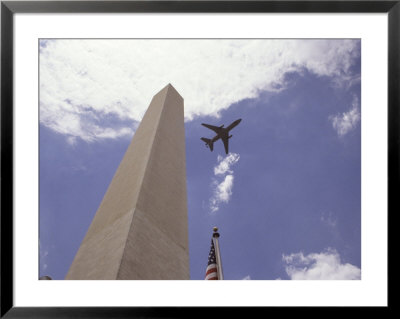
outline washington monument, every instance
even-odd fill
[[[170,83],[154,96],[108,188],[65,278],[65,279],[124,280],[137,279],[142,280],[189,279],[188,227],[187,206],[184,116],[184,104],[183,99]]]

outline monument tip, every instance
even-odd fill
[[[168,83],[164,88],[162,91],[164,90],[169,91],[171,89],[172,92],[174,92],[180,96],[180,98],[182,98],[183,100],[183,98],[173,85],[170,83]]]
[[[176,90],[172,84],[170,83],[169,82],[166,86],[166,88],[171,88],[175,90]]]

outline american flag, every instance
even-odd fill
[[[211,239],[211,246],[209,255],[208,260],[208,267],[207,265],[205,280],[218,280],[217,267],[215,252],[215,249],[213,239]]]

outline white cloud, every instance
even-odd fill
[[[250,275],[248,275],[246,276],[241,280],[251,280],[251,279]]]
[[[285,268],[287,275],[293,280],[361,280],[361,269],[348,263],[342,265],[338,252],[334,249],[329,249],[321,253],[313,253],[305,256],[302,252],[289,255],[283,255],[282,258],[286,265]]]
[[[233,184],[234,180],[234,173],[231,167],[239,161],[240,155],[236,153],[229,153],[225,158],[219,155],[218,154],[217,160],[218,164],[214,168],[214,175],[218,178],[223,178],[218,181],[218,179],[214,178],[212,183],[213,189],[213,194],[210,200],[210,208],[211,212],[215,212],[219,210],[220,203],[228,203],[232,195]]]
[[[226,173],[233,173],[232,169],[231,171],[231,166],[238,162],[240,158],[240,155],[235,153],[230,153],[229,155],[224,158],[221,156],[219,154],[217,159],[219,163],[215,168],[214,166],[214,174],[217,175],[222,175]]]
[[[68,136],[67,139],[67,143],[71,145],[72,146],[76,145],[77,141],[77,137],[73,136]]]
[[[228,203],[230,199],[231,198],[233,185],[234,177],[233,175],[226,175],[224,180],[220,183],[216,185],[213,196],[210,200],[210,204],[211,212],[216,212],[219,208],[220,203]]]
[[[348,112],[345,112],[341,114],[331,117],[331,119],[333,127],[337,132],[338,136],[343,136],[356,127],[361,118],[359,102],[357,97],[354,97],[353,100],[351,108]]]
[[[334,216],[332,212],[326,213],[328,212],[324,212],[321,216],[321,218],[320,219],[323,224],[326,225],[331,228],[335,228],[337,225],[337,220]]]
[[[228,108],[231,104],[247,98],[255,98],[262,90],[277,91],[285,88],[285,73],[290,72],[301,72],[305,69],[319,76],[329,76],[334,81],[340,83],[354,79],[351,69],[354,59],[359,57],[359,40],[176,40],[50,40],[41,43],[40,56],[40,122],[59,133],[89,141],[105,138],[113,138],[133,134],[135,123],[140,121],[153,96],[168,83],[172,83],[185,99],[185,116],[187,120],[199,115],[210,115],[217,116],[221,110]]]
[[[40,270],[42,271],[46,271],[48,267],[47,258],[48,260],[49,250],[47,249],[43,249],[40,242],[39,243],[39,248],[40,266]]]
[[[323,212],[320,218],[321,223],[325,226],[326,231],[328,231],[330,235],[331,235],[333,240],[337,241],[341,240],[341,234],[340,230],[338,226],[338,220],[335,214],[331,212]]]

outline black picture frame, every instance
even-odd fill
[[[276,307],[231,308],[219,307],[215,308],[203,307],[198,308],[186,307],[77,307],[15,307],[13,300],[13,152],[13,21],[15,13],[91,13],[154,12],[165,13],[169,12],[180,13],[244,12],[249,13],[261,12],[280,13],[388,13],[388,19],[388,214],[388,218],[398,213],[399,165],[399,150],[400,138],[399,133],[400,65],[400,1],[369,1],[362,0],[358,1],[1,1],[1,282],[1,317],[12,318],[112,318],[157,317],[168,318],[189,317],[193,315],[208,316],[245,314],[250,317],[254,311],[262,315],[272,311],[279,315],[281,310]],[[310,308],[304,307],[290,307],[289,310],[302,314]],[[380,311],[390,311],[392,303],[389,293],[388,307],[378,307]],[[390,237],[394,233],[389,231],[388,246],[390,251]],[[214,298],[211,291],[205,298]],[[324,311],[324,306],[312,309]],[[329,310],[336,312],[340,307]],[[375,312],[367,307],[368,313]],[[389,220],[388,227],[394,223]]]

